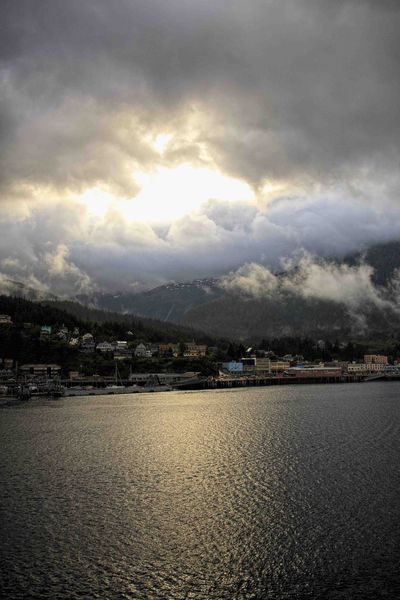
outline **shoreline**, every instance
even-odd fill
[[[188,391],[205,391],[229,389],[239,389],[255,387],[289,386],[296,385],[322,385],[337,384],[335,385],[354,383],[372,383],[376,381],[387,382],[400,381],[400,376],[386,376],[370,379],[363,378],[355,376],[350,377],[332,378],[316,378],[306,377],[300,378],[276,377],[253,379],[242,379],[236,378],[228,379],[207,379],[176,387],[166,386],[154,386],[147,388],[131,390],[103,390],[99,388],[95,390],[80,390],[75,393],[66,393],[59,395],[32,394],[29,398],[20,399],[16,396],[10,395],[0,396],[0,406],[13,406],[27,403],[35,399],[57,400],[67,398],[72,398],[98,396],[111,396],[146,394],[171,392]]]

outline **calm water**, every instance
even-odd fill
[[[218,599],[345,598],[400,598],[400,438],[400,383],[376,383],[328,386],[296,386],[226,391],[115,396],[40,401],[0,409],[0,507],[1,511],[0,588],[2,598]]]

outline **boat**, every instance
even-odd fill
[[[64,396],[68,397],[81,396],[114,395],[124,394],[161,392],[174,390],[174,386],[167,384],[161,383],[158,375],[150,373],[144,385],[133,384],[123,385],[122,380],[119,374],[117,364],[115,366],[115,382],[102,387],[88,386],[76,386],[66,387],[64,390]]]
[[[64,397],[81,396],[106,395],[127,394],[136,393],[142,391],[142,388],[139,386],[127,386],[111,385],[104,387],[82,386],[74,386],[69,388],[65,388],[64,393]]]

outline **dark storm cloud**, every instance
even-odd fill
[[[400,6],[397,1],[273,0],[206,0],[199,2],[180,0],[62,0],[4,0],[0,36],[0,183],[5,206],[33,206],[44,189],[50,198],[98,185],[122,195],[133,196],[137,190],[131,172],[158,164],[162,161],[145,135],[176,131],[176,137],[161,159],[166,166],[185,161],[203,163],[202,147],[222,171],[245,179],[257,188],[265,181],[283,181],[296,187],[296,197],[310,195],[310,203],[294,199],[280,202],[265,213],[249,208],[225,208],[214,204],[172,226],[161,238],[145,225],[140,231],[118,221],[108,221],[102,234],[105,244],[91,242],[92,230],[81,224],[78,210],[53,243],[51,231],[59,232],[60,210],[46,213],[52,224],[46,228],[17,224],[29,239],[26,256],[32,251],[38,268],[55,257],[54,278],[70,260],[93,278],[109,284],[117,271],[140,278],[179,277],[179,273],[203,273],[233,268],[243,260],[269,259],[271,264],[300,246],[324,253],[343,250],[400,234],[397,225],[400,112],[399,64],[400,60]],[[3,243],[2,255],[8,269],[17,264],[11,238],[8,253]],[[148,259],[137,260],[132,248],[148,239]],[[192,115],[198,115],[194,134],[186,135]],[[101,269],[106,256],[110,260],[109,276]],[[205,250],[192,239],[210,240]],[[29,219],[42,221],[38,211]]]
[[[264,177],[310,176],[317,178],[334,176],[338,169],[395,165],[398,160],[400,39],[398,35],[400,8],[396,2],[268,1],[239,2],[131,1],[14,1],[5,2],[1,42],[3,98],[5,126],[5,176],[44,179],[44,163],[56,168],[55,178],[99,180],[102,174],[84,164],[77,170],[74,160],[89,164],[97,154],[95,145],[99,144],[100,165],[113,161],[115,178],[123,157],[141,161],[152,158],[143,156],[138,139],[125,147],[113,134],[113,124],[96,129],[91,118],[94,113],[101,120],[105,112],[130,111],[141,120],[164,124],[191,103],[200,104],[220,125],[205,134],[207,143],[227,168],[254,181]],[[113,148],[104,154],[103,146],[109,144]],[[103,176],[112,182],[112,172]],[[34,143],[36,156],[28,148]]]

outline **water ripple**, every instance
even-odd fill
[[[21,598],[200,599],[300,599],[304,598],[369,599],[400,597],[400,569],[398,550],[400,540],[399,477],[400,384],[375,383],[370,385],[306,386],[206,392],[103,397],[35,402],[1,409],[0,508],[1,512],[0,589],[2,597],[12,600]]]

